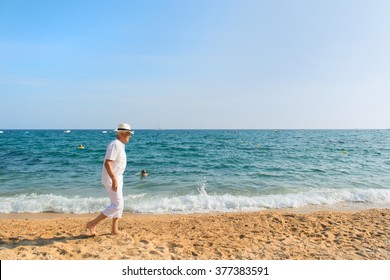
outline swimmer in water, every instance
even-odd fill
[[[142,176],[140,177],[144,177],[148,176],[148,172],[147,174],[146,170],[142,170],[140,174]]]

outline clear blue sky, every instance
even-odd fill
[[[304,0],[235,0],[178,0],[142,1],[94,0],[88,1],[0,0],[0,129],[16,128],[114,128],[120,122],[130,122],[134,129],[149,128],[280,128],[390,128],[390,1],[382,0]]]

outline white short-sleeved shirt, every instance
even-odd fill
[[[115,139],[108,145],[105,156],[104,161],[104,163],[107,159],[113,161],[112,168],[113,166],[113,171],[118,181],[123,182],[123,174],[125,170],[127,161],[125,150],[125,146],[122,142],[117,139]],[[103,162],[102,175],[102,181],[103,185],[112,184],[112,180],[108,174]]]

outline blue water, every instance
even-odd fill
[[[128,161],[124,181],[125,211],[140,213],[192,213],[246,211],[319,205],[331,206],[345,203],[390,206],[390,130],[229,130],[137,130],[126,147]],[[59,130],[5,130],[0,136],[0,213],[32,212],[86,213],[102,211],[109,203],[100,179],[103,158],[108,144],[116,135],[108,129],[106,134],[101,130],[73,130],[69,133]],[[150,174],[145,179],[138,175],[143,168]],[[86,149],[77,149],[81,143]]]

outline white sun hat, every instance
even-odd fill
[[[129,124],[125,123],[120,123],[122,124],[119,124],[117,129],[114,131],[118,132],[123,131],[127,131],[131,133],[132,134],[134,134],[134,131],[131,131],[131,126]]]

